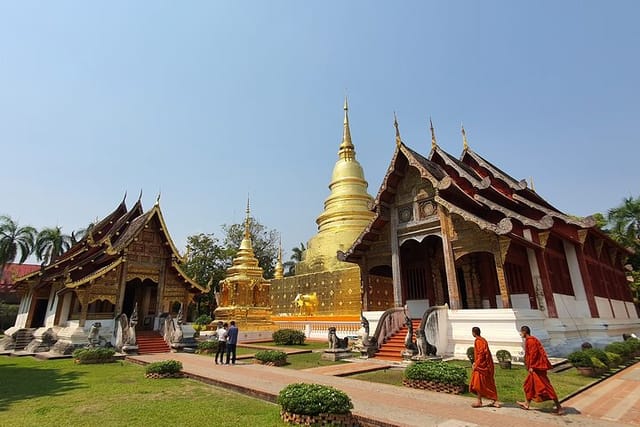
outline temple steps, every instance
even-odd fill
[[[393,361],[403,361],[402,353],[405,349],[404,342],[408,329],[405,325],[402,328],[388,339],[385,342],[374,356],[377,359]],[[414,331],[419,328],[421,321],[420,319],[412,319]],[[415,335],[414,333],[413,341],[415,342]]]
[[[166,353],[170,352],[170,348],[161,335],[156,331],[136,331],[136,341],[138,348],[138,354],[145,354]]]

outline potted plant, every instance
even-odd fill
[[[468,346],[466,353],[467,357],[472,364],[474,363],[475,351],[473,346],[469,347]]]
[[[589,354],[584,351],[577,351],[568,355],[567,358],[572,365],[579,371],[581,375],[595,377],[595,371],[593,362],[592,358]]]
[[[511,369],[511,365],[512,357],[509,351],[505,350],[498,350],[496,353],[496,357],[498,361],[501,368],[506,369]]]
[[[355,424],[351,411],[353,404],[348,395],[341,391],[329,386],[317,384],[293,383],[282,389],[277,398],[277,402],[281,407],[281,416],[284,421],[290,424],[315,425],[350,426]]]

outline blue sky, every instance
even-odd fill
[[[127,191],[130,206],[142,188],[144,207],[151,208],[159,191],[167,225],[178,247],[183,248],[188,235],[209,231],[222,238],[221,225],[241,222],[249,193],[253,214],[263,225],[281,232],[286,259],[292,248],[317,233],[315,220],[322,210],[342,133],[343,98],[349,96],[352,137],[372,195],[376,194],[394,150],[393,111],[397,112],[404,143],[426,155],[430,144],[428,121],[432,116],[440,147],[457,156],[463,150],[459,125],[463,122],[472,148],[517,179],[533,177],[537,191],[563,212],[584,216],[619,205],[624,197],[640,195],[638,118],[640,114],[640,28],[637,24],[640,2],[543,1],[531,2],[464,1],[450,2],[414,1],[263,1],[11,2],[0,2],[0,213],[38,228],[60,224],[67,233],[111,212]]]

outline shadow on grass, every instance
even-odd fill
[[[78,372],[63,372],[62,370],[38,366],[25,367],[14,363],[2,363],[0,366],[0,413],[9,410],[11,404],[23,400],[46,396],[62,394],[69,390],[85,386],[81,385],[78,379],[84,373]]]

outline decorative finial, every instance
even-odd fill
[[[533,178],[531,175],[530,180],[530,184],[531,190],[535,192],[535,187]]]
[[[463,138],[463,150],[466,151],[468,150],[468,146],[466,134],[465,129],[463,124],[461,124],[461,131]]]
[[[343,133],[342,144],[341,142],[339,153],[339,158],[350,159],[354,159],[354,148],[351,137],[350,130],[349,120],[348,115],[348,101],[345,95],[345,100],[343,108],[344,110]]]
[[[161,192],[159,192],[156,199],[155,206],[159,206],[161,196]]]
[[[433,126],[431,116],[430,118],[430,122],[431,140],[431,148],[434,149],[438,146],[437,145],[434,127]]]
[[[143,193],[143,192],[142,188],[141,188],[138,199],[138,201],[140,201],[142,197]]]
[[[123,203],[125,203],[127,195],[127,191],[125,190],[124,196],[122,202]]]
[[[396,145],[399,146],[401,145],[402,141],[400,135],[399,127],[396,114],[394,110],[394,124],[395,130],[396,136],[395,134]]]
[[[248,239],[250,238],[249,225],[250,227],[250,201],[249,196],[248,194],[247,200],[246,215],[245,224],[244,237]]]

